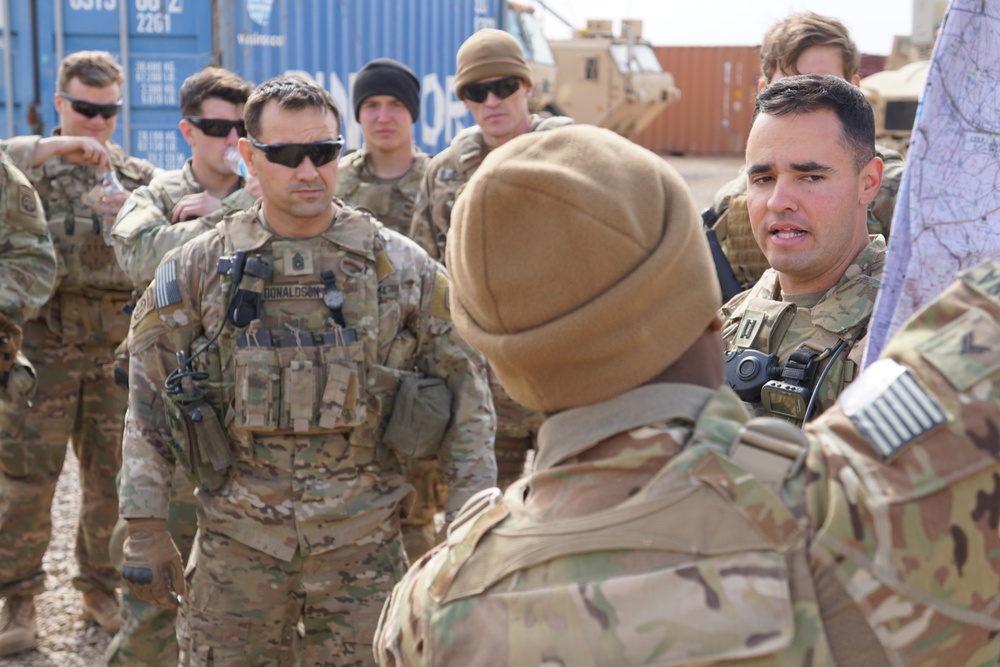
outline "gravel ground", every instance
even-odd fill
[[[39,635],[38,650],[0,659],[0,667],[95,667],[103,664],[103,654],[112,636],[99,627],[82,621],[78,591],[73,590],[71,582],[75,567],[73,555],[75,529],[79,506],[79,485],[77,461],[70,448],[56,493],[53,509],[53,537],[44,561],[48,576],[46,592],[36,599]],[[688,182],[699,211],[710,203],[716,190],[735,176],[743,162],[742,158],[692,157],[664,157]]]
[[[74,547],[80,496],[78,461],[69,447],[65,463],[57,488],[52,510],[53,536],[44,560],[44,567],[47,573],[47,590],[35,600],[38,623],[38,650],[0,659],[0,667],[93,667],[104,664],[103,655],[112,635],[94,624],[83,622],[81,615],[80,595],[72,586],[72,578],[75,572]]]

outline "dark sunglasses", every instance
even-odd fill
[[[519,77],[515,76],[511,76],[488,82],[480,82],[468,84],[462,89],[463,97],[477,103],[484,103],[490,92],[494,93],[499,99],[504,99],[510,96],[520,88],[521,83]]]
[[[122,105],[122,100],[109,104],[97,104],[77,99],[63,92],[58,92],[60,96],[70,102],[71,108],[76,112],[88,118],[93,118],[99,115],[105,119],[109,119],[115,116],[120,112]]]
[[[292,168],[298,167],[305,157],[308,157],[315,167],[320,167],[338,158],[344,143],[343,137],[339,137],[335,140],[299,144],[293,143],[285,143],[263,144],[251,135],[247,135],[253,146],[263,152],[266,158],[270,162]]]
[[[244,122],[242,119],[236,120],[229,120],[188,116],[183,117],[207,136],[219,138],[227,137],[235,127],[238,136],[243,137],[247,136]]]

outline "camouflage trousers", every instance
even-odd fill
[[[73,586],[82,591],[98,588],[114,591],[120,578],[109,557],[108,542],[119,513],[116,479],[121,463],[121,443],[127,394],[112,381],[113,345],[78,345],[62,343],[39,319],[26,324],[23,349],[38,373],[38,383],[32,407],[0,404],[2,431],[0,435],[0,596],[15,592],[37,594],[44,590],[43,557],[50,539],[52,500],[70,441],[79,461],[82,498],[75,548],[78,570]]]
[[[342,667],[375,665],[371,644],[383,604],[406,569],[397,515],[393,514],[368,535],[349,545],[320,554],[303,556],[297,551],[291,562],[277,559],[212,531],[200,530],[188,574],[188,594],[179,631],[190,642],[179,664],[221,667],[315,665],[335,665]]]
[[[135,596],[127,586],[122,586],[122,604],[123,622],[120,630],[111,642],[106,653],[106,664],[110,667],[177,665],[179,658],[176,625],[176,610],[166,609],[144,601]],[[179,465],[173,479],[167,524],[168,530],[184,561],[188,560],[194,541],[197,528],[197,500],[194,495],[194,485]],[[123,543],[125,530],[116,530],[116,534]],[[122,544],[112,546],[112,553],[120,553]]]

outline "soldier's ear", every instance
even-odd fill
[[[861,183],[861,202],[866,208],[874,199],[878,192],[881,185],[883,169],[883,163],[881,157],[875,156],[863,167],[860,175]]]
[[[193,133],[194,127],[190,122],[183,118],[178,124],[178,128],[185,140],[189,145],[193,145],[194,143]]]

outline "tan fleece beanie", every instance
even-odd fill
[[[456,96],[460,101],[464,99],[463,90],[466,85],[494,77],[518,76],[531,86],[532,80],[531,72],[524,57],[522,49],[517,39],[505,31],[493,29],[483,29],[475,33],[465,41],[459,49],[456,58],[457,70],[454,82]]]
[[[677,360],[703,333],[721,305],[721,295],[701,223],[685,182],[663,159],[609,131],[583,124],[550,131],[525,134],[490,152],[455,204],[447,245],[447,264],[452,276],[451,311],[458,330],[471,345],[486,355],[510,397],[527,407],[550,412],[606,400],[650,380]]]

